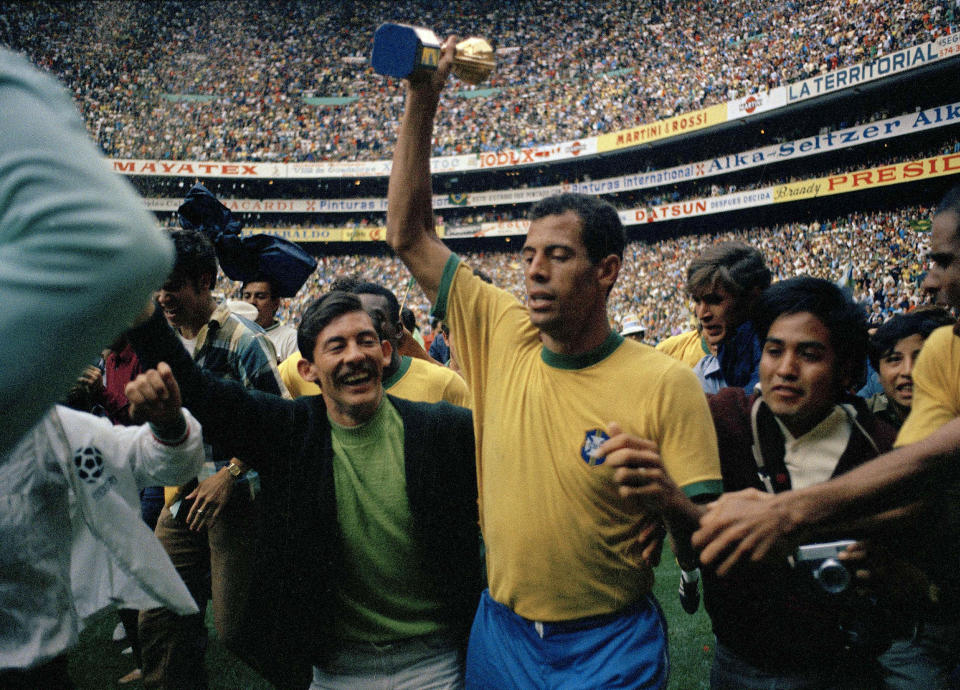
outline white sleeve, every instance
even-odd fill
[[[187,423],[185,435],[175,443],[168,443],[157,438],[147,424],[136,427],[114,427],[122,433],[122,447],[126,461],[130,466],[138,488],[153,486],[177,486],[185,483],[200,473],[205,457],[200,424],[185,407],[182,411]]]
[[[181,410],[187,422],[185,435],[174,443],[163,442],[156,437],[148,424],[137,426],[115,426],[107,419],[61,406],[57,406],[59,417],[68,437],[71,452],[88,447],[97,447],[103,455],[105,464],[130,472],[137,489],[152,486],[175,486],[185,483],[199,473],[205,458],[200,424],[187,409]]]

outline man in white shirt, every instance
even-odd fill
[[[256,307],[258,314],[255,322],[262,327],[273,344],[277,354],[278,362],[282,362],[297,350],[296,328],[288,324],[282,323],[275,317],[282,300],[274,281],[265,275],[258,275],[253,279],[244,283],[242,287],[242,300]]]
[[[142,427],[114,426],[106,419],[56,405],[20,442],[12,452],[0,458],[0,605],[4,621],[0,644],[0,688],[50,688],[73,687],[67,675],[66,653],[77,641],[82,620],[109,604],[138,608],[164,605],[181,614],[196,613],[197,608],[162,547],[139,517],[138,487],[185,481],[198,472],[204,457],[200,425],[181,407],[179,389],[168,367],[161,366],[164,375],[128,384],[127,395],[145,423]]]

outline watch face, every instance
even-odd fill
[[[227,468],[229,473],[235,477],[241,476],[242,472],[241,468],[237,464],[230,463]]]

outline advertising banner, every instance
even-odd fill
[[[701,179],[770,164],[806,157],[872,142],[960,124],[960,102],[934,107],[840,130],[830,131],[803,138],[664,169],[609,178],[542,187],[457,194],[439,194],[433,196],[433,207],[438,210],[463,207],[478,207],[533,203],[548,196],[564,192],[574,192],[592,195],[602,195],[658,187],[688,180]],[[386,213],[387,205],[386,198],[348,198],[344,199],[222,199],[223,203],[236,212],[296,213]],[[156,211],[175,211],[183,200],[170,198],[145,199],[149,209]]]
[[[631,147],[650,142],[680,135],[722,123],[727,121],[727,105],[723,103],[708,108],[687,113],[645,124],[636,127],[598,136],[597,148],[600,153]]]
[[[625,226],[689,218],[857,191],[960,173],[960,152],[911,161],[848,172],[829,176],[722,195],[624,210],[618,213]],[[265,232],[298,242],[329,242],[384,241],[386,229],[377,225],[353,228],[322,228],[304,229],[296,228],[244,229],[245,233]],[[438,235],[449,237],[524,236],[529,228],[529,221],[521,220],[491,222],[438,229]]]
[[[916,68],[956,55],[960,50],[960,34],[949,34],[938,37],[935,41],[907,48],[860,63],[830,71],[786,86],[786,103],[790,104]]]
[[[734,120],[782,107],[786,104],[786,87],[777,87],[767,92],[761,92],[736,99],[727,103],[727,120]]]
[[[866,169],[800,182],[774,186],[774,202],[784,202],[880,187],[895,184],[960,173],[960,153],[953,153],[912,161]]]

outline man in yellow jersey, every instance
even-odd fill
[[[700,332],[698,323],[696,328],[667,338],[657,343],[656,349],[693,367],[706,355],[712,352]]]
[[[899,511],[883,509],[924,498],[941,511],[926,538],[915,544],[917,563],[925,570],[930,582],[929,599],[922,612],[924,621],[911,650],[900,659],[885,659],[884,666],[892,674],[883,680],[888,687],[944,687],[948,677],[960,659],[960,579],[958,537],[960,533],[959,487],[954,477],[960,438],[960,340],[957,326],[937,328],[925,342],[913,370],[913,399],[910,413],[896,439],[897,448],[837,478],[821,484],[772,496],[749,489],[724,495],[705,517],[695,539],[705,562],[716,564],[720,575],[731,571],[736,565],[765,558],[772,552],[784,552],[835,527],[838,521],[857,519],[881,523],[900,517]],[[960,185],[949,191],[933,216],[930,250],[931,266],[923,286],[942,305],[960,309]]]
[[[407,86],[407,104],[394,155],[388,195],[388,242],[405,262],[455,337],[457,358],[473,396],[481,520],[487,552],[489,591],[484,593],[472,629],[467,661],[467,687],[550,687],[569,685],[600,687],[663,687],[667,673],[665,628],[658,607],[650,594],[654,573],[644,553],[646,528],[662,517],[682,546],[698,520],[696,507],[682,493],[662,506],[618,491],[606,453],[663,462],[672,481],[694,497],[718,494],[721,488],[716,441],[705,397],[689,367],[611,330],[605,305],[621,266],[625,234],[616,211],[609,204],[583,195],[560,195],[537,204],[522,252],[527,298],[526,308],[508,293],[482,281],[437,238],[432,210],[429,163],[433,122],[442,88],[451,66],[455,39],[446,40],[437,73]]]
[[[438,402],[442,400],[463,407],[470,408],[470,396],[466,384],[459,375],[445,367],[399,353],[400,338],[403,327],[399,318],[400,306],[393,292],[378,284],[347,279],[338,279],[331,288],[358,295],[368,314],[380,313],[375,319],[381,339],[389,341],[392,347],[391,359],[383,370],[383,388],[392,395],[410,400],[424,402]],[[298,355],[291,365],[285,361],[281,366],[281,377],[293,397],[321,394],[321,389],[309,375],[309,361]]]

